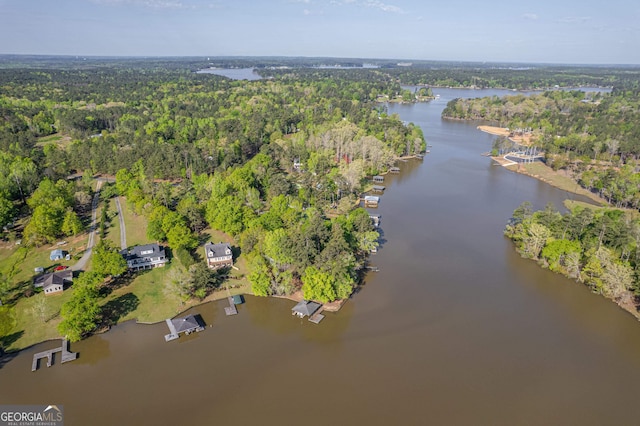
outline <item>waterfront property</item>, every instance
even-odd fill
[[[374,185],[372,188],[373,193],[374,192],[381,193],[386,189],[385,186],[378,185]]]
[[[222,243],[222,242],[218,244],[208,243],[204,245],[205,253],[205,257],[209,268],[214,269],[229,267],[233,267],[233,257],[231,247],[229,243]]]
[[[369,216],[372,221],[374,227],[378,228],[381,222],[381,215],[371,214]]]
[[[303,300],[296,305],[292,308],[292,314],[299,318],[303,318],[308,315],[310,322],[317,324],[324,319],[324,315],[321,314],[322,310],[322,305],[316,302]]]
[[[151,269],[155,267],[163,267],[168,261],[165,255],[165,248],[156,243],[152,243],[150,244],[135,246],[130,251],[124,250],[121,252],[127,262],[128,266],[130,270]]]
[[[400,168],[396,167],[391,167],[389,170],[390,173],[394,173],[395,174],[400,173]]]
[[[365,207],[378,207],[380,197],[376,196],[365,196],[364,199],[364,203]]]
[[[375,176],[373,176],[373,182],[376,183],[382,183],[384,181],[384,177],[379,175]]]
[[[65,285],[72,282],[73,275],[72,270],[68,269],[66,270],[58,271],[38,276],[34,281],[34,286],[37,288],[42,288],[46,296],[49,295],[63,292]]]
[[[196,332],[204,331],[204,324],[199,315],[189,315],[185,317],[170,319],[166,319],[166,323],[171,333],[165,335],[165,341],[169,341],[177,339],[182,332],[187,335]]]

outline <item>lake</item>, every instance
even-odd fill
[[[213,74],[223,76],[235,80],[250,80],[250,81],[263,79],[258,73],[256,73],[254,68],[239,68],[235,69],[229,68],[211,68],[199,70],[195,73],[202,74]]]
[[[217,424],[353,424],[390,425],[403,424],[580,425],[637,424],[640,413],[636,392],[640,377],[640,325],[631,315],[581,285],[519,257],[501,231],[514,209],[525,200],[542,209],[549,201],[560,207],[563,200],[574,196],[495,165],[480,153],[489,151],[494,137],[476,130],[475,124],[440,119],[441,111],[450,99],[512,93],[508,91],[433,89],[441,97],[429,103],[387,105],[390,112],[421,126],[432,149],[423,161],[400,162],[401,174],[385,176],[386,191],[376,212],[382,215],[382,246],[371,260],[381,271],[369,274],[363,287],[336,313],[329,313],[319,326],[291,316],[292,301],[248,296],[235,317],[224,316],[224,302],[214,302],[194,308],[210,326],[203,332],[165,344],[166,325],[121,324],[108,332],[71,345],[81,358],[71,363],[30,371],[32,354],[59,345],[50,341],[24,351],[0,367],[0,399],[1,403],[62,404],[68,425]]]

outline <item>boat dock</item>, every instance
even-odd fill
[[[165,341],[168,342],[179,338],[179,335],[171,319],[166,319],[166,323],[170,331],[170,334],[165,335]]]
[[[225,313],[227,316],[239,314],[238,313],[236,306],[234,302],[233,297],[229,296],[231,297],[228,297],[229,306],[224,308],[225,312]]]
[[[64,339],[61,347],[37,353],[33,355],[32,367],[32,371],[36,371],[38,368],[39,360],[46,358],[47,360],[47,367],[51,367],[53,364],[53,354],[56,353],[61,352],[61,363],[72,361],[76,359],[78,354],[68,351],[68,341]]]
[[[323,310],[323,308],[321,308],[309,317],[308,321],[313,322],[311,323],[317,324],[325,318],[325,316],[321,313]]]
[[[396,174],[400,173],[400,168],[398,167],[391,167],[389,170],[390,173]]]

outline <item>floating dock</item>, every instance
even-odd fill
[[[308,321],[313,322],[311,323],[317,324],[325,318],[325,316],[321,313],[322,309],[319,310],[311,316],[309,317]]]
[[[53,349],[41,352],[34,354],[32,364],[32,371],[36,371],[38,368],[39,360],[46,358],[47,360],[47,367],[51,367],[53,364],[53,354],[56,353],[61,352],[61,363],[72,361],[77,359],[78,354],[68,351],[68,341],[64,339],[60,348]]]

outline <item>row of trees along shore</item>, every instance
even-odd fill
[[[117,194],[124,196],[131,209],[148,220],[147,239],[167,244],[181,268],[173,268],[172,284],[187,297],[203,298],[220,284],[222,277],[209,273],[196,249],[207,226],[234,236],[250,266],[249,279],[256,295],[287,295],[301,288],[306,298],[327,302],[348,296],[357,282],[367,253],[377,244],[378,235],[364,209],[356,208],[359,195],[366,185],[368,175],[384,172],[397,157],[423,151],[426,145],[420,128],[389,114],[375,100],[379,93],[398,93],[397,83],[383,76],[368,80],[334,77],[280,78],[256,81],[233,81],[214,75],[201,75],[177,67],[143,63],[136,66],[99,66],[80,69],[0,69],[0,217],[3,226],[18,223],[16,238],[22,238],[24,246],[45,244],[86,229],[89,219],[92,175],[115,175],[116,185],[104,185],[101,194],[103,202]],[[73,297],[63,308],[60,332],[75,340],[107,320],[106,313],[97,308],[96,298],[104,297],[123,270],[115,249],[104,243],[97,248],[92,271],[75,279]],[[4,295],[24,287],[5,276]],[[80,180],[65,179],[75,171],[83,175]]]
[[[632,312],[637,316],[636,299],[640,292],[640,218],[637,213],[614,209],[577,206],[562,214],[549,204],[544,210],[533,212],[529,203],[524,203],[516,209],[505,229],[505,235],[514,242],[519,253],[525,257],[535,260],[544,267],[582,282],[594,291],[611,299]]]

